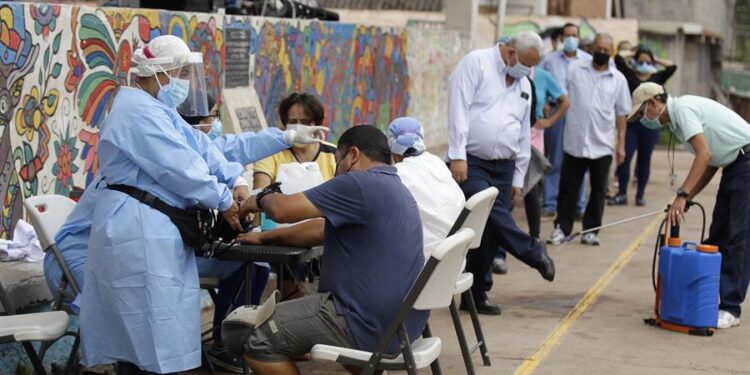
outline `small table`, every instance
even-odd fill
[[[220,260],[233,261],[240,261],[245,263],[245,289],[246,303],[249,304],[250,298],[251,267],[253,262],[265,262],[276,265],[279,271],[277,279],[277,290],[281,291],[284,269],[284,265],[299,263],[308,261],[321,256],[323,252],[323,246],[310,248],[270,245],[259,245],[231,244],[220,242],[215,242],[209,247],[208,245],[204,246],[204,251],[213,250],[213,257]]]

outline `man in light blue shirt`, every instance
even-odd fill
[[[541,39],[536,33],[522,32],[513,37],[507,44],[472,51],[461,60],[451,75],[449,87],[449,123],[448,127],[450,168],[454,179],[459,183],[467,198],[474,194],[491,186],[498,188],[500,192],[491,212],[480,248],[467,255],[467,269],[474,274],[473,292],[478,311],[485,314],[500,314],[500,308],[487,300],[486,293],[492,286],[491,264],[496,250],[501,246],[530,266],[538,270],[546,280],[552,281],[554,277],[554,265],[543,244],[517,228],[510,212],[513,202],[520,198],[530,155],[531,86],[527,77],[531,67],[538,62],[542,45]]]
[[[655,83],[647,82],[640,85],[633,93],[633,108],[630,118],[638,118],[645,127],[657,129],[667,126],[677,139],[684,144],[695,157],[685,180],[677,191],[677,195],[670,206],[668,217],[672,223],[680,223],[687,208],[687,203],[700,193],[711,180],[719,168],[723,169],[707,243],[718,246],[722,256],[718,328],[730,328],[740,325],[741,305],[745,298],[750,280],[750,155],[750,124],[732,110],[710,99],[688,95],[677,98],[668,96],[663,87]]]
[[[583,178],[586,172],[590,173],[590,196],[583,219],[583,230],[600,226],[604,210],[608,177],[613,153],[618,165],[625,159],[624,140],[626,125],[625,119],[631,109],[631,101],[626,79],[609,61],[614,47],[611,36],[604,34],[597,34],[593,48],[595,53],[592,62],[582,61],[571,64],[568,73],[567,89],[571,102],[571,106],[566,115],[566,123],[563,142],[564,155],[561,173],[555,229],[547,241],[548,244],[561,244],[572,231],[576,207],[575,199],[580,193]],[[598,246],[599,241],[595,232],[590,232],[582,236],[581,243]]]
[[[553,217],[557,210],[557,201],[560,178],[560,174],[563,157],[563,135],[565,124],[565,116],[545,131],[545,154],[553,167],[546,174],[544,180],[544,188],[543,215],[547,217]],[[547,54],[538,66],[550,72],[561,85],[566,86],[568,69],[571,63],[579,61],[591,61],[592,56],[579,48],[580,31],[578,25],[568,23],[563,26],[560,41],[563,45],[563,49]],[[581,190],[577,207],[579,213],[583,212],[586,204],[585,190]]]

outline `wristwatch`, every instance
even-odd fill
[[[678,197],[682,197],[686,199],[689,199],[690,195],[688,192],[681,187],[677,189],[676,194]]]
[[[256,199],[256,205],[260,211],[263,211],[261,203],[263,197],[270,194],[278,193],[282,193],[281,189],[280,188],[281,184],[280,182],[276,182],[269,185],[261,191],[261,192],[257,194]]]

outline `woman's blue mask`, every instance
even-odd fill
[[[212,141],[216,139],[221,136],[222,130],[222,124],[220,120],[221,119],[216,119],[213,123],[210,130],[207,135]]]
[[[645,74],[652,74],[657,72],[658,70],[653,64],[645,62],[641,63],[636,66],[636,70],[640,73]]]
[[[167,85],[161,86],[156,98],[166,105],[171,108],[175,108],[186,100],[189,94],[190,83],[189,80],[172,77]]]

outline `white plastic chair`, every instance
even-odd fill
[[[471,289],[473,285],[473,274],[469,272],[464,272],[458,276],[453,288],[455,295],[463,295],[467,302],[477,342],[473,347],[469,349],[455,303],[453,301],[449,308],[456,332],[465,365],[469,375],[473,375],[475,372],[471,358],[471,354],[479,348],[484,366],[491,366],[487,348]],[[467,201],[464,208],[455,223],[449,234],[450,235],[463,228],[471,228],[476,234],[470,248],[474,249],[480,246],[483,233],[491,211],[499,191],[494,187],[490,187],[471,196]]]
[[[55,236],[77,204],[70,198],[59,195],[42,195],[29,197],[24,200],[24,205],[39,239],[42,249],[46,252],[51,250],[63,274],[58,290],[52,291],[54,298],[52,309],[55,312],[62,309],[65,294],[69,293],[68,285],[73,294],[68,299],[73,300],[80,292],[80,288],[55,243]],[[80,342],[80,338],[77,333],[70,332],[66,334],[75,337],[68,363],[68,368],[72,368],[75,363]],[[43,341],[38,354],[43,358],[46,351],[53,341]]]
[[[33,341],[37,341],[48,342],[56,340],[64,335],[68,325],[68,314],[63,311],[56,311],[14,315],[16,310],[9,300],[2,285],[0,283],[0,304],[2,304],[5,312],[10,315],[4,316],[0,316],[0,344],[11,343],[17,342],[21,343],[34,368],[36,374],[47,374],[43,364],[44,352],[37,353],[31,343]]]
[[[439,358],[441,347],[441,339],[436,337],[422,337],[410,342],[403,324],[411,309],[430,310],[449,306],[453,300],[453,284],[462,270],[463,261],[475,235],[471,229],[464,229],[442,241],[437,247],[415,281],[403,302],[397,314],[384,334],[375,352],[370,352],[341,347],[317,344],[311,349],[312,359],[336,362],[344,365],[362,368],[362,375],[371,375],[377,371],[390,370],[405,370],[409,375],[417,374],[417,370],[428,367]],[[397,336],[401,345],[393,354],[386,351],[390,343]]]

